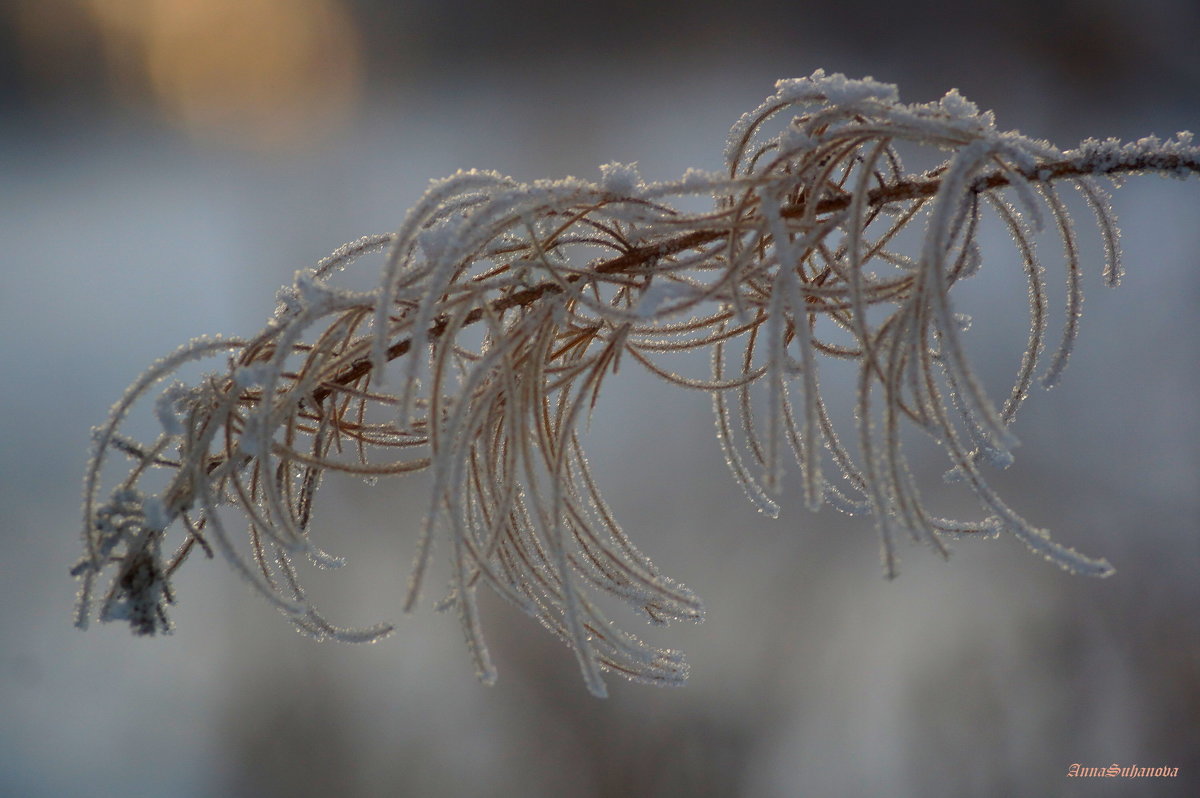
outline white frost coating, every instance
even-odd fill
[[[1022,209],[1034,231],[1041,232],[1045,227],[1045,221],[1040,202],[1035,190],[1029,181],[1017,170],[1008,170],[1007,174]]]
[[[234,384],[239,388],[246,389],[262,385],[266,382],[271,373],[271,364],[262,361],[251,364],[238,366],[233,371]]]
[[[719,180],[718,176],[707,171],[695,168],[688,168],[684,173],[679,183],[680,189],[686,191],[695,191],[709,189],[713,184]]]
[[[240,440],[239,447],[242,453],[251,457],[258,458],[265,457],[269,452],[269,441],[266,437],[269,429],[260,414],[256,413],[248,417],[244,424]]]
[[[399,289],[423,276],[421,269],[412,269],[406,281],[402,271],[413,251],[419,231],[441,217],[440,205],[456,193],[464,194],[513,185],[513,181],[495,172],[461,171],[441,181],[433,181],[422,200],[409,211],[402,226],[395,235],[388,260],[385,265],[378,294],[374,320],[375,332],[371,355],[377,382],[385,384],[387,355],[386,320],[389,307]]]
[[[614,162],[600,166],[601,178],[601,184],[604,190],[610,194],[623,198],[633,197],[637,196],[643,186],[642,180],[637,167],[637,163],[623,164]]]
[[[977,241],[971,241],[967,246],[962,261],[962,265],[959,275],[960,279],[966,279],[977,274],[983,261],[982,251]]]
[[[1010,467],[1015,461],[1014,455],[1009,451],[1001,450],[986,446],[981,446],[975,454],[975,459],[988,465],[998,470],[1004,470]]]
[[[939,100],[940,109],[952,118],[959,119],[978,117],[979,112],[978,106],[961,95],[957,89],[952,89]]]
[[[781,151],[785,153],[792,153],[813,149],[819,142],[808,131],[789,125],[779,136],[779,143]]]
[[[296,287],[294,285],[281,287],[276,294],[276,301],[278,305],[275,314],[276,320],[281,323],[285,323],[289,319],[300,313],[303,308],[303,302],[299,292]]]
[[[184,428],[181,416],[186,410],[186,404],[190,391],[188,387],[181,382],[176,381],[161,394],[156,403],[155,410],[159,422],[164,431],[169,435],[178,435],[183,433]]]
[[[445,258],[459,240],[464,222],[464,217],[460,215],[453,215],[439,221],[420,231],[417,237],[418,244],[423,252],[428,263],[435,263]]]
[[[898,102],[898,90],[895,85],[879,82],[870,77],[862,79],[849,79],[842,73],[826,75],[823,69],[818,69],[809,77],[776,81],[776,98],[790,104],[824,101],[832,105],[853,105],[866,100],[876,100],[886,103]]]
[[[981,471],[1011,465],[1012,427],[1042,360],[1048,318],[1067,316],[1052,375],[1075,340],[1084,267],[1074,225],[1056,189],[1065,181],[1079,189],[1097,219],[1111,285],[1120,275],[1117,227],[1096,178],[1148,171],[1174,176],[1200,172],[1200,155],[1186,132],[1170,140],[1087,141],[1071,152],[994,126],[994,118],[954,91],[925,105],[900,103],[895,86],[820,72],[788,81],[732,127],[720,174],[690,169],[676,182],[644,184],[634,164],[604,164],[594,181],[572,178],[524,183],[490,172],[462,172],[434,183],[394,232],[364,237],[335,251],[279,294],[280,307],[257,336],[243,341],[195,341],[142,374],[97,431],[84,492],[84,556],[71,572],[82,581],[77,619],[124,620],[140,635],[169,631],[170,577],[191,551],[220,555],[307,635],[351,641],[372,641],[392,630],[386,623],[355,629],[332,625],[317,612],[301,585],[306,557],[320,567],[341,564],[310,540],[319,486],[331,470],[369,482],[429,469],[433,479],[405,609],[413,606],[434,550],[450,558],[450,597],[481,680],[495,679],[475,599],[485,586],[531,615],[573,649],[590,691],[603,695],[605,670],[647,683],[680,684],[689,672],[680,653],[642,641],[608,621],[592,597],[597,591],[619,599],[653,624],[702,618],[701,601],[637,550],[598,493],[577,434],[621,364],[633,360],[675,387],[710,393],[719,446],[736,480],[757,508],[773,516],[794,493],[786,484],[785,457],[800,465],[804,504],[875,516],[890,574],[897,540],[911,535],[943,552],[942,539],[1009,533],[1065,569],[1103,576],[1112,568],[1055,543],[1002,502]],[[969,354],[972,332],[955,287],[983,266],[979,232],[987,219],[999,219],[1012,235],[1013,251],[995,260],[1026,272],[1031,335],[1006,397],[987,393]],[[930,436],[948,458],[948,479],[975,493],[983,520],[942,519],[927,512],[901,444],[906,429]],[[1050,308],[1040,254],[1029,226],[1045,215],[1048,236],[1059,235],[1068,288],[1067,310]],[[336,286],[337,272],[386,247],[389,253],[373,292],[356,294]],[[818,379],[818,365],[829,356],[857,370],[853,396],[829,395]],[[221,361],[228,369],[153,395],[154,385],[204,357]],[[137,403],[149,405],[164,430],[141,442],[121,430]],[[712,373],[703,379],[675,371],[672,357],[708,353]],[[921,175],[906,171],[900,152],[911,147],[946,160]],[[101,474],[112,453],[130,468],[101,498]],[[851,406],[858,416],[844,429],[832,421],[832,408]],[[686,212],[697,194],[712,195],[712,208]],[[170,556],[164,542],[177,533],[182,541]]]
[[[316,271],[312,269],[305,269],[297,272],[295,276],[295,285],[300,298],[304,306],[311,309],[324,307],[335,294],[322,278],[316,277]]]

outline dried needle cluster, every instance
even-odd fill
[[[1088,142],[1069,152],[995,127],[991,118],[953,91],[934,104],[902,104],[893,85],[821,73],[789,81],[732,128],[722,175],[690,171],[676,182],[646,185],[632,166],[607,165],[597,183],[573,178],[523,184],[490,172],[461,172],[432,186],[395,233],[368,237],[343,247],[282,292],[277,313],[253,339],[198,339],[154,365],[134,383],[97,433],[84,487],[84,556],[73,572],[83,581],[77,619],[125,620],[141,635],[167,630],[172,575],[195,548],[219,553],[302,630],[317,637],[369,642],[389,633],[391,625],[345,630],[326,621],[304,595],[296,559],[330,567],[340,562],[316,547],[308,535],[314,498],[326,471],[340,471],[372,479],[430,470],[433,482],[405,609],[416,603],[435,539],[454,563],[446,606],[457,610],[481,679],[495,679],[479,623],[475,593],[484,584],[533,616],[573,648],[590,691],[604,695],[604,669],[644,682],[679,684],[688,671],[680,653],[648,645],[607,620],[589,597],[594,589],[618,596],[655,624],[703,617],[697,596],[659,572],[618,527],[593,480],[577,433],[623,356],[679,387],[711,393],[720,443],[734,476],[759,509],[776,514],[786,456],[797,460],[805,504],[874,516],[890,575],[896,538],[912,537],[942,552],[944,538],[1007,532],[1069,571],[1106,576],[1111,566],[1065,548],[1018,515],[989,486],[982,467],[1008,465],[1014,440],[1010,426],[1036,378],[1048,386],[1060,376],[1075,338],[1081,299],[1076,231],[1058,188],[1076,188],[1093,209],[1107,255],[1105,275],[1115,285],[1120,273],[1116,227],[1097,177],[1149,171],[1180,176],[1198,171],[1200,156],[1185,133],[1170,141]],[[997,402],[985,393],[963,348],[964,330],[950,291],[981,266],[977,235],[983,214],[994,214],[1009,230],[1029,285],[1030,338],[1010,391]],[[904,424],[927,433],[949,457],[950,477],[969,485],[984,511],[981,521],[938,518],[924,510],[900,441]],[[1068,300],[1065,325],[1042,371],[1047,332],[1046,280],[1033,237],[1044,224],[1062,239]],[[156,396],[158,437],[138,441],[120,432],[132,408],[186,363],[215,359],[224,369],[189,385],[174,381]],[[387,259],[375,291],[353,293],[328,281],[365,254],[384,251]],[[821,392],[821,362],[846,359],[857,366],[856,394],[832,399]],[[708,352],[712,371],[705,379],[676,374],[665,361],[691,349]],[[943,164],[919,175],[905,172],[896,145],[942,152]],[[112,453],[128,459],[131,469],[104,501],[100,495],[102,466]],[[831,420],[830,401],[854,402],[856,422],[840,431]],[[715,199],[708,212],[682,213],[671,200],[696,195]],[[900,231],[922,230],[917,251],[899,252]],[[166,529],[180,527],[178,548],[168,552]],[[101,597],[95,583],[107,571],[112,581]]]

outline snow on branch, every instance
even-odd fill
[[[98,429],[84,484],[84,556],[72,571],[82,581],[77,622],[123,620],[141,635],[170,630],[171,577],[195,549],[222,556],[301,630],[319,638],[371,642],[391,632],[391,624],[345,629],[325,619],[303,590],[299,561],[335,568],[341,561],[318,548],[310,535],[313,503],[326,472],[344,472],[373,480],[427,470],[433,478],[405,609],[418,603],[435,539],[452,560],[451,584],[441,606],[456,609],[481,679],[496,678],[479,622],[476,593],[484,585],[536,618],[575,652],[589,690],[604,695],[604,670],[646,683],[679,684],[688,673],[681,653],[649,645],[607,619],[593,600],[598,592],[620,597],[653,624],[702,619],[701,601],[685,586],[661,573],[617,524],[590,472],[578,432],[624,357],[680,388],[711,394],[720,446],[735,478],[757,508],[774,516],[785,499],[784,460],[797,461],[805,505],[872,515],[883,543],[884,569],[894,574],[896,540],[911,537],[944,554],[946,539],[1008,533],[1068,571],[1105,577],[1112,567],[1058,544],[1012,509],[989,485],[985,469],[1012,463],[1012,424],[1036,379],[1049,386],[1062,374],[1075,341],[1081,300],[1078,235],[1059,191],[1076,188],[1094,211],[1110,284],[1120,277],[1117,227],[1098,178],[1145,172],[1182,177],[1200,172],[1200,152],[1188,136],[1131,143],[1086,141],[1071,151],[996,128],[992,117],[953,91],[934,104],[901,104],[895,86],[818,73],[777,83],[777,91],[733,126],[720,175],[690,170],[678,181],[647,185],[633,165],[603,165],[597,182],[573,178],[524,184],[491,172],[465,171],[433,184],[395,233],[366,237],[343,247],[280,292],[276,315],[252,338],[196,340],[147,370]],[[989,396],[972,366],[952,289],[980,269],[979,227],[986,214],[1006,226],[1029,285],[1028,345],[1006,396]],[[905,426],[925,433],[946,452],[950,478],[971,488],[982,510],[979,519],[942,519],[926,510],[901,443]],[[1044,225],[1062,239],[1068,307],[1046,366],[1048,290],[1033,237]],[[338,288],[333,277],[371,252],[387,252],[376,290],[358,293]],[[828,396],[821,388],[822,363],[851,362],[859,374],[852,396]],[[162,430],[149,440],[132,439],[121,428],[140,400],[152,402]],[[672,354],[706,350],[713,366],[707,379],[675,373]],[[904,170],[901,148],[940,151],[942,165],[917,175]],[[216,360],[222,369],[192,384],[158,385],[194,361]],[[102,497],[102,471],[113,453],[129,461],[129,472]],[[849,429],[835,427],[830,404],[850,401],[857,412]],[[713,198],[710,211],[684,213],[674,201],[695,195]],[[920,245],[903,252],[900,232],[922,230]]]

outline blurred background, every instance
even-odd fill
[[[394,228],[431,179],[476,166],[520,177],[597,176],[599,163],[638,161],[647,180],[676,178],[689,166],[716,170],[727,129],[772,90],[774,80],[824,69],[898,83],[906,101],[932,101],[954,86],[1009,127],[1068,146],[1086,136],[1128,138],[1200,128],[1200,6],[1190,0],[986,0],[947,11],[945,2],[571,2],[430,0],[8,0],[0,5],[0,238],[6,276],[0,298],[0,362],[11,383],[0,395],[0,794],[15,796],[407,796],[1198,795],[1200,786],[1200,183],[1133,178],[1117,195],[1129,275],[1118,292],[1101,286],[1097,246],[1088,235],[1082,339],[1061,388],[1033,396],[1015,430],[1025,445],[997,483],[1015,507],[1062,542],[1113,562],[1118,575],[1100,582],[1062,573],[1009,539],[958,545],[948,565],[920,547],[903,548],[900,578],[884,580],[871,521],[805,512],[798,498],[773,522],[758,517],[725,471],[706,400],[658,385],[630,364],[610,383],[588,443],[600,486],[639,547],[707,600],[706,623],[646,633],[688,653],[694,671],[687,688],[664,691],[609,678],[610,700],[588,697],[571,653],[512,607],[484,604],[500,684],[476,684],[455,619],[425,605],[408,617],[399,610],[422,503],[421,483],[329,483],[313,536],[351,564],[316,584],[330,618],[350,624],[397,621],[398,633],[376,646],[319,645],[299,636],[219,562],[195,560],[179,574],[173,637],[134,640],[124,628],[72,629],[73,582],[66,571],[80,554],[79,485],[93,426],[147,364],[199,333],[252,334],[273,311],[275,289],[345,241]],[[1026,330],[1021,266],[1001,247],[963,297],[981,317],[969,340],[989,381],[1002,386],[1014,370]],[[1176,780],[1067,780],[1070,764],[1179,767]],[[932,458],[918,463],[935,482],[943,465]],[[948,512],[968,505],[947,488]]]

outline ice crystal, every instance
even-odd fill
[[[199,339],[154,365],[133,384],[100,429],[84,483],[84,557],[73,571],[83,581],[77,619],[124,620],[140,635],[167,630],[172,575],[195,549],[220,555],[305,633],[351,641],[372,641],[392,631],[388,623],[352,630],[327,622],[304,592],[297,557],[326,568],[340,563],[310,540],[313,501],[326,472],[349,472],[368,482],[428,470],[433,479],[405,608],[416,606],[436,538],[453,563],[446,607],[456,609],[481,679],[496,677],[479,622],[477,590],[486,586],[537,619],[575,652],[589,690],[602,696],[604,670],[654,684],[679,684],[688,671],[680,653],[648,644],[610,622],[591,598],[594,591],[616,595],[656,625],[704,616],[696,595],[658,570],[620,528],[593,478],[577,432],[624,356],[678,387],[711,393],[720,447],[736,480],[759,510],[774,516],[786,500],[784,460],[798,462],[804,505],[874,515],[887,574],[894,573],[896,538],[911,537],[943,553],[945,539],[1008,533],[1067,571],[1104,576],[1112,567],[1066,548],[1017,514],[989,485],[983,468],[1012,464],[1013,423],[1041,369],[1049,316],[1044,273],[1032,232],[1040,224],[1061,238],[1068,298],[1063,331],[1041,380],[1049,386],[1061,376],[1076,338],[1082,299],[1077,231],[1058,190],[1076,187],[1094,211],[1112,285],[1120,275],[1116,223],[1095,178],[1147,171],[1175,175],[1200,172],[1200,153],[1186,133],[1166,142],[1086,142],[1069,151],[995,127],[993,118],[953,90],[936,103],[903,104],[894,85],[818,73],[778,83],[774,94],[733,125],[723,175],[688,170],[679,181],[645,185],[633,165],[607,164],[598,183],[573,178],[524,184],[491,172],[464,171],[433,184],[394,233],[365,237],[340,248],[278,295],[280,306],[261,332],[245,340]],[[1007,226],[1029,285],[1030,337],[1010,389],[998,402],[983,389],[966,351],[969,320],[954,304],[953,289],[982,266],[978,232],[985,213]],[[900,440],[906,425],[929,435],[948,458],[947,479],[972,489],[983,511],[980,520],[944,519],[927,512]],[[135,404],[188,363],[224,358],[225,372],[166,389],[155,404],[162,431],[143,443],[121,432]],[[838,429],[819,373],[833,359],[855,365],[854,423]],[[386,261],[374,292],[343,291],[332,278],[367,254],[387,250]],[[674,372],[669,358],[695,349],[709,352],[712,374],[702,379]],[[916,175],[904,170],[898,144],[943,154],[943,165]],[[130,459],[130,472],[101,500],[101,471],[113,452]],[[712,196],[713,208],[694,214],[675,209],[675,199]],[[925,231],[917,248],[900,251],[906,228]],[[183,533],[173,556],[161,555],[172,525]],[[241,541],[228,525],[239,510],[248,535]],[[93,588],[108,573],[110,590],[98,600]]]

